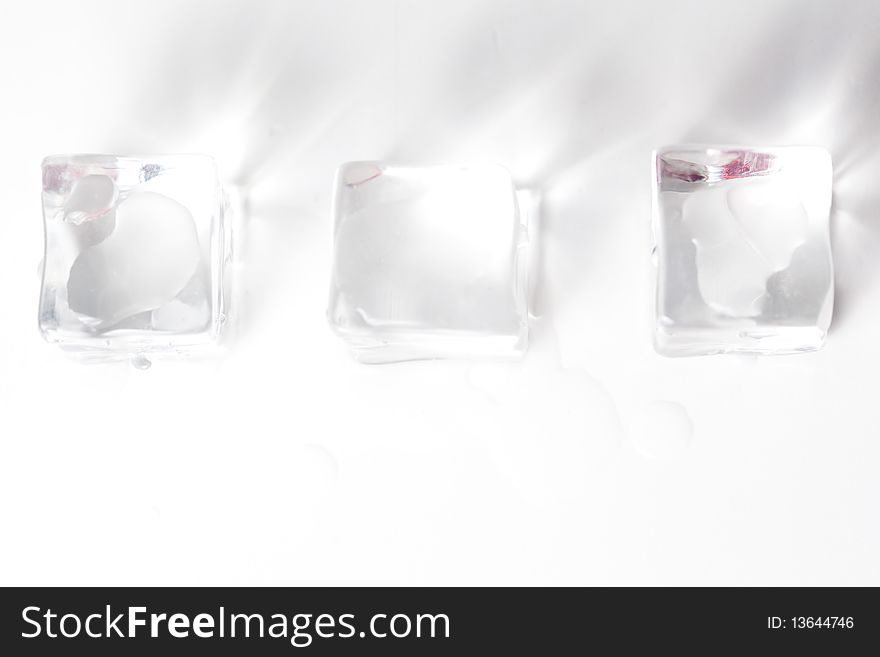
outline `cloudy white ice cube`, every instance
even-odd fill
[[[526,273],[527,233],[509,172],[499,166],[387,166],[373,161],[344,164],[337,175],[333,272],[328,317],[335,332],[347,341],[357,359],[368,362],[448,357],[518,357],[527,343]]]

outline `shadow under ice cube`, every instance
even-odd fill
[[[761,149],[694,147],[669,147],[656,152],[654,158],[654,235],[656,247],[656,312],[655,345],[659,353],[676,356],[729,352],[781,353],[818,349],[823,343],[831,320],[833,297],[833,276],[829,236],[832,172],[830,156],[823,148],[795,147]]]
[[[184,155],[149,158],[132,158],[107,155],[50,156],[43,162],[43,202],[46,240],[39,322],[43,336],[71,351],[90,358],[111,358],[146,352],[174,352],[211,343],[219,334],[223,317],[223,271],[226,243],[223,228],[224,200],[213,161],[209,157]]]
[[[451,357],[484,357],[509,358],[521,356],[527,345],[527,228],[509,172],[498,166],[451,166],[399,167],[370,162],[345,163],[337,173],[335,199],[334,257],[328,318],[334,331],[347,342],[358,360],[375,363],[416,359]]]

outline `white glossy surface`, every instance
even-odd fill
[[[873,375],[880,361],[880,185],[878,4],[872,1],[606,2],[516,1],[314,2],[176,1],[36,2],[10,4],[0,25],[4,220],[0,222],[0,526],[0,582],[38,584],[616,583],[879,584],[880,412]],[[41,235],[39,163],[45,153],[86,150],[117,152],[209,152],[241,187],[250,207],[246,237],[236,245],[241,312],[235,348],[221,361],[158,363],[145,372],[126,366],[79,367],[42,342],[34,327]],[[542,190],[542,269],[529,352],[521,363],[420,362],[371,368],[352,362],[326,325],[332,179],[340,162],[362,160],[505,163],[519,185]],[[816,353],[772,358],[662,358],[652,351],[649,157],[660,144],[691,143],[822,144],[835,159],[833,237],[837,284],[834,320],[826,347]]]

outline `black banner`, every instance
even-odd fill
[[[663,653],[711,655],[736,651],[765,654],[863,654],[876,649],[879,606],[873,589],[542,589],[379,588],[298,589],[216,588],[190,589],[140,588],[36,589],[3,589],[0,610],[0,654],[13,656],[85,654],[100,655],[336,655],[355,654],[416,655],[503,654],[546,655],[585,654],[602,647],[600,654],[643,654],[646,646]]]

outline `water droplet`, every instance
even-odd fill
[[[131,365],[135,368],[139,370],[146,370],[150,368],[152,364],[150,360],[146,356],[142,354],[135,354],[130,358]]]
[[[635,448],[646,457],[659,460],[672,460],[680,456],[690,444],[693,434],[693,425],[687,410],[679,403],[668,401],[654,401],[647,404],[637,413],[628,425],[628,434]]]

